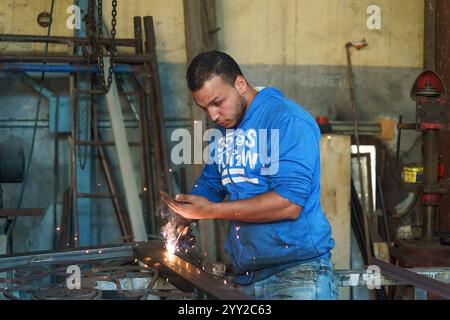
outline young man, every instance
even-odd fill
[[[319,154],[320,132],[315,120],[295,102],[287,99],[276,88],[266,88],[259,91],[249,85],[236,62],[227,54],[215,51],[200,54],[192,60],[187,72],[188,86],[197,105],[205,111],[211,120],[217,124],[224,137],[218,141],[213,155],[215,162],[206,164],[193,190],[191,195],[177,195],[175,200],[163,197],[172,210],[188,219],[225,219],[230,221],[230,227],[224,247],[232,260],[236,275],[234,280],[241,290],[257,299],[337,299],[337,294],[333,279],[333,268],[330,258],[334,243],[331,234],[331,228],[321,208],[320,201],[320,159]],[[229,201],[221,202],[228,195]]]

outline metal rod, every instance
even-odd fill
[[[173,193],[172,178],[170,173],[166,135],[164,124],[164,117],[161,93],[155,44],[156,46],[155,34],[153,22],[153,17],[147,15],[144,19],[144,26],[146,42],[145,47],[146,47],[146,51],[151,57],[149,66],[152,82],[148,81],[147,82],[151,87],[149,91],[152,93],[156,119],[154,123],[157,127],[159,136],[158,142],[160,143],[161,157],[162,162],[161,163],[163,176],[168,193]]]
[[[112,200],[113,204],[122,234],[124,237],[132,234],[131,227],[126,209],[122,199],[124,197],[113,197]],[[112,194],[118,194],[118,189],[115,181],[110,163],[106,151],[102,145],[98,149],[99,156],[105,176],[107,183],[109,189]],[[100,139],[99,131],[97,133]]]
[[[424,174],[424,194],[428,193],[430,189],[436,189],[438,182],[438,161],[439,139],[439,130],[427,130],[423,135],[423,152]],[[438,203],[426,203],[422,205],[423,220],[422,231],[422,236],[426,239],[431,239],[435,238],[437,233],[438,207],[437,208]],[[438,199],[439,195],[437,195]]]
[[[367,254],[368,262],[370,264],[372,256],[370,252],[370,246],[369,225],[368,218],[371,214],[366,204],[366,198],[365,187],[363,182],[363,178],[361,164],[360,148],[360,144],[358,124],[358,111],[354,92],[353,81],[353,73],[351,57],[351,49],[353,46],[351,42],[346,44],[346,48],[348,67],[347,65],[349,87],[350,93],[351,102],[353,119],[355,142],[356,140],[357,153],[356,151],[357,156],[359,177],[360,187],[362,198],[362,207],[364,215],[363,217],[364,221],[365,229],[364,228]]]
[[[100,73],[98,65],[74,65],[68,64],[48,65],[20,63],[2,63],[0,66],[0,71],[21,72],[38,72],[61,73],[86,72]],[[115,65],[112,70],[116,73],[137,73],[142,72],[142,69],[136,66],[124,65]]]
[[[67,44],[77,44],[75,45],[83,44],[87,45],[91,42],[88,38],[76,37],[49,36],[24,35],[5,34],[0,34],[0,42],[4,42],[41,43]],[[135,39],[119,39],[103,38],[96,41],[101,45],[111,45],[129,47],[135,47]]]
[[[68,55],[57,54],[53,55],[24,54],[8,55],[4,55],[0,54],[0,63],[13,62],[19,62],[24,63],[28,62],[43,63],[71,63],[83,65],[87,64],[86,58],[82,56]],[[136,64],[150,62],[151,57],[146,54],[140,55],[135,54],[131,55],[119,55],[114,58],[117,63],[121,63]]]
[[[81,145],[100,146],[114,146],[116,142],[112,141],[85,141],[77,140],[76,143],[77,145]],[[131,146],[136,147],[140,147],[141,143],[139,142],[129,142],[128,144]]]
[[[77,198],[124,198],[124,196],[120,194],[104,193],[77,193]]]
[[[134,41],[135,53],[138,54],[143,54],[143,45],[142,40],[143,42],[142,28],[142,24],[141,20],[142,20],[140,16],[136,16],[133,18],[134,24],[134,37],[135,35]]]
[[[71,147],[72,155],[71,153],[72,176],[72,228],[73,234],[78,235],[75,237],[69,237],[71,243],[74,238],[75,240],[75,246],[78,247],[79,243],[78,215],[77,213],[78,205],[77,192],[78,194],[77,181],[77,159],[76,155],[77,149],[76,145],[77,133],[78,104],[78,99],[74,91],[77,87],[77,75],[74,74],[70,76],[70,91],[72,103],[72,117],[71,121],[72,123],[71,134],[72,142]]]

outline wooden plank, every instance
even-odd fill
[[[351,197],[350,186],[351,173],[350,168],[350,136],[338,135],[323,135],[321,141],[320,147],[321,157],[321,205],[332,227],[332,235],[336,243],[336,245],[332,252],[332,259],[335,269],[350,269],[350,242],[351,220],[350,197]],[[348,288],[340,288],[340,299],[349,299],[350,293]]]
[[[147,236],[145,226],[143,215],[141,202],[139,198],[138,186],[131,158],[131,151],[127,139],[126,131],[124,123],[123,115],[120,104],[120,99],[115,78],[113,75],[110,89],[106,95],[106,105],[111,121],[113,136],[116,143],[116,149],[119,162],[119,165],[124,185],[124,190],[134,238],[137,241],[143,241],[147,240]],[[105,70],[109,70],[110,61],[105,56],[104,60]],[[105,72],[106,77],[107,72]]]

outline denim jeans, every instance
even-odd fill
[[[238,289],[249,296],[259,300],[338,300],[338,291],[334,283],[334,277],[333,266],[330,259],[321,259],[292,267],[284,270],[258,282],[245,286],[240,286]]]

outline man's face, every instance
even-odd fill
[[[244,80],[239,78],[233,86],[223,80],[222,77],[215,75],[212,78],[205,82],[202,88],[192,93],[192,95],[197,105],[203,109],[208,115],[210,119],[218,125],[224,128],[235,128],[241,121],[245,112],[247,105],[243,97],[240,92],[243,92],[242,84],[242,80],[244,81],[244,87],[246,84]]]

